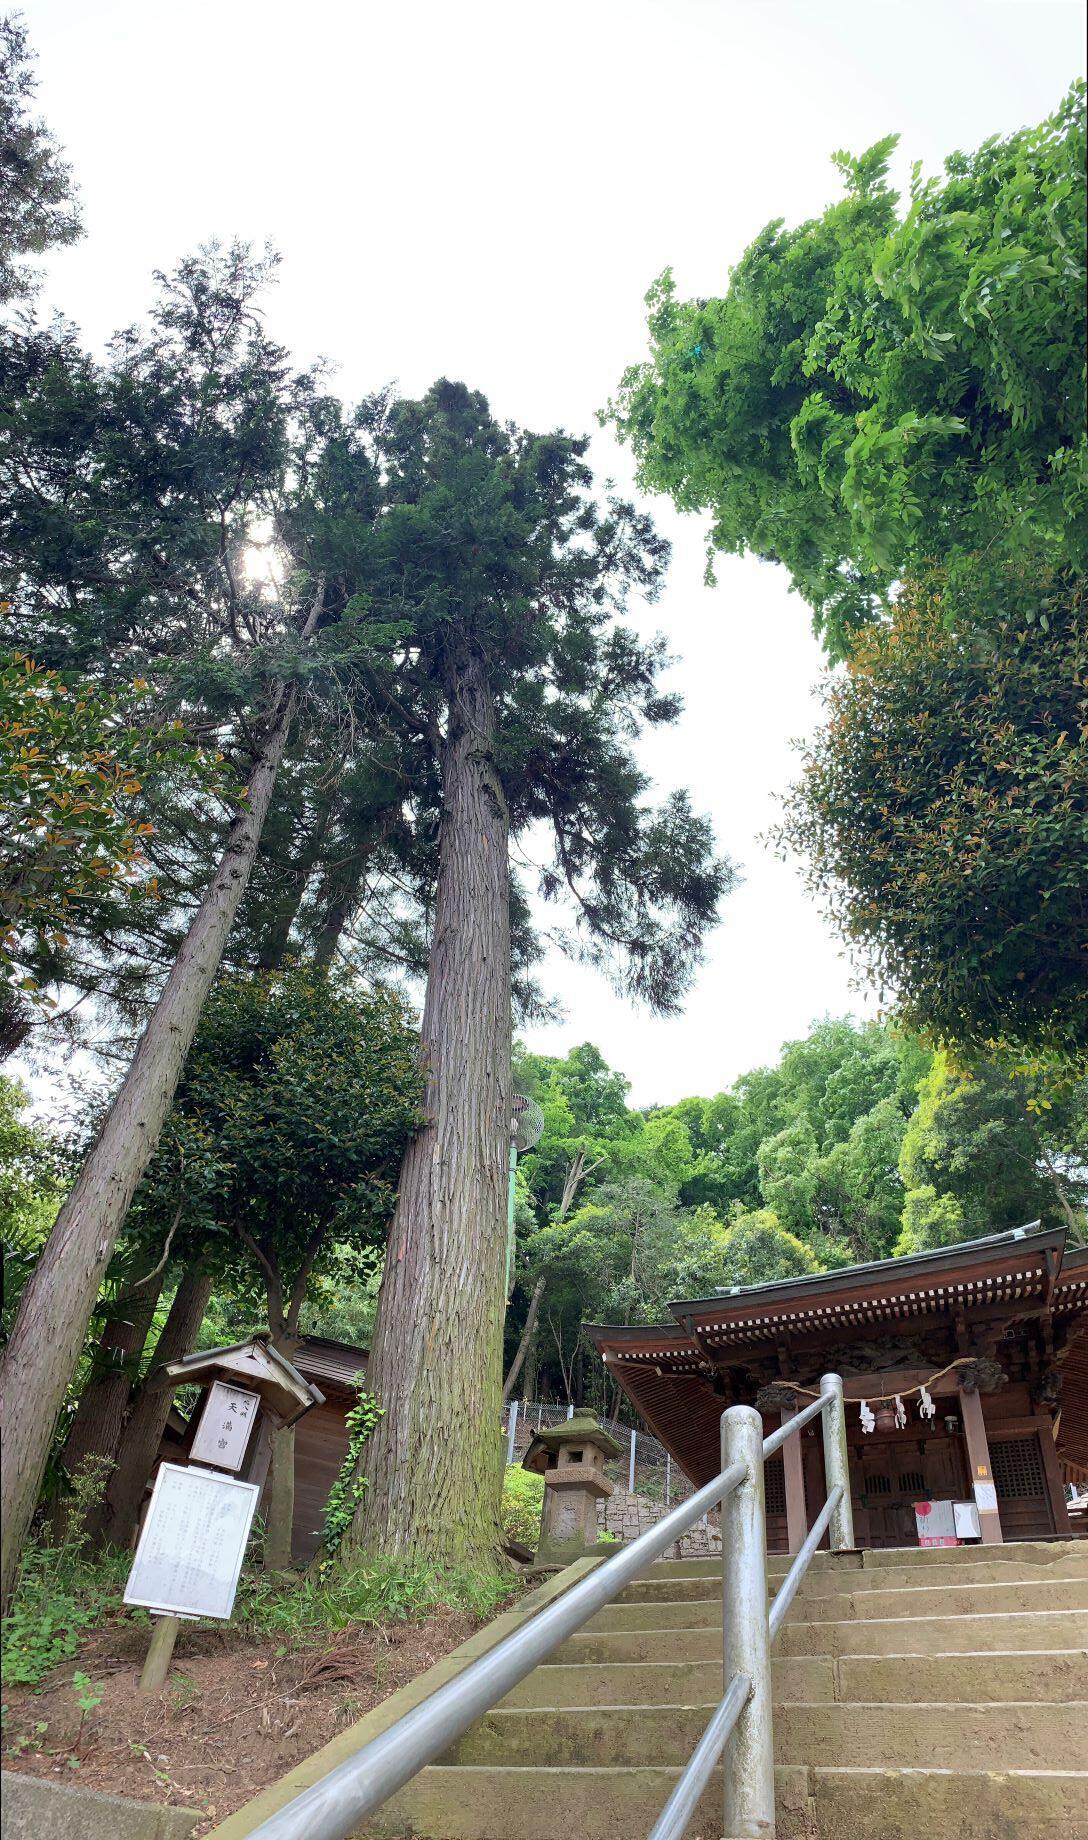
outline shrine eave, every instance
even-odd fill
[[[808,1340],[829,1331],[853,1333],[921,1320],[954,1322],[958,1316],[983,1318],[1011,1310],[1024,1315],[1080,1313],[1088,1304],[1088,1249],[1065,1249],[1065,1228],[1041,1229],[1033,1226],[925,1253],[734,1290],[670,1305],[675,1324],[623,1326],[591,1325],[588,1332],[597,1350],[611,1360],[683,1373],[723,1365],[758,1346]]]

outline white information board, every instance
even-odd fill
[[[980,1513],[997,1511],[998,1506],[996,1485],[991,1482],[974,1481],[973,1487],[975,1502]]]
[[[227,1619],[231,1615],[239,1574],[259,1495],[259,1486],[203,1470],[163,1462],[159,1469],[124,1595],[124,1602],[172,1614]]]
[[[190,1452],[190,1460],[195,1463],[209,1463],[223,1468],[237,1471],[241,1467],[260,1404],[260,1394],[233,1387],[222,1381],[215,1381],[211,1386]]]

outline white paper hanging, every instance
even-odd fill
[[[936,1409],[934,1401],[926,1386],[922,1385],[920,1389],[919,1410],[920,1416],[932,1420],[935,1415]]]
[[[860,1419],[863,1433],[871,1433],[875,1428],[875,1415],[864,1399],[860,1403]]]
[[[907,1422],[907,1415],[906,1408],[901,1397],[897,1394],[895,1397],[895,1421],[898,1428],[904,1428]]]

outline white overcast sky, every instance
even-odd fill
[[[34,0],[24,8],[39,57],[40,108],[70,156],[83,193],[87,237],[51,259],[47,302],[64,308],[96,346],[149,304],[152,274],[213,236],[273,240],[285,257],[268,322],[301,362],[328,357],[349,400],[390,380],[414,395],[443,373],[486,391],[497,413],[536,428],[589,429],[626,364],[644,352],[643,292],[667,263],[685,294],[720,293],[729,267],[768,219],[813,216],[839,192],[831,151],[860,151],[893,129],[902,135],[897,172],[1042,118],[1083,67],[1084,6],[1072,0],[670,0],[446,0],[353,0]],[[679,727],[646,743],[642,756],[660,788],[688,783],[699,807],[712,813],[721,847],[744,867],[745,886],[728,900],[685,1015],[663,1022],[630,1008],[592,974],[549,960],[545,977],[569,1012],[563,1025],[529,1032],[531,1046],[553,1053],[590,1038],[630,1077],[636,1103],[717,1091],[825,1013],[875,1006],[853,990],[849,965],[797,880],[758,840],[793,769],[790,741],[814,727],[820,659],[804,608],[776,567],[722,560],[716,590],[703,587],[703,526],[654,501],[675,553],[668,591],[646,623],[667,631],[687,707]],[[598,475],[630,480],[629,458],[598,431],[592,453]]]

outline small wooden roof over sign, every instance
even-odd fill
[[[535,1434],[522,1461],[522,1467],[535,1472],[544,1472],[563,1446],[573,1443],[598,1446],[605,1458],[616,1458],[623,1454],[623,1448],[600,1424],[594,1415],[586,1410],[582,1410],[553,1427],[542,1429]]]
[[[209,1385],[216,1380],[223,1380],[259,1393],[263,1403],[285,1427],[293,1424],[314,1406],[325,1404],[325,1396],[317,1386],[305,1379],[295,1366],[272,1346],[267,1332],[260,1332],[243,1342],[187,1355],[165,1366],[159,1384],[178,1386],[191,1384]]]

